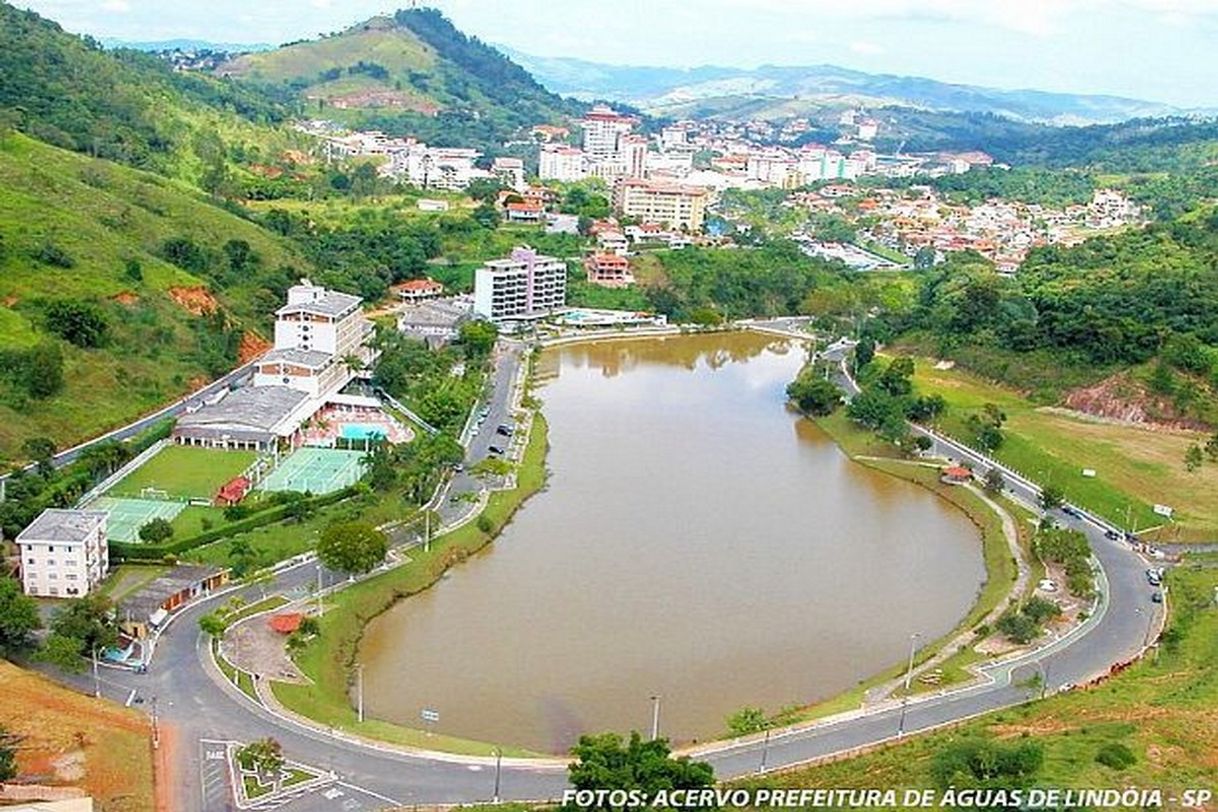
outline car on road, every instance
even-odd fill
[[[492,446],[488,447],[488,452],[493,455],[504,455],[504,450],[497,446]]]
[[[1110,540],[1118,540],[1121,538],[1121,534],[1116,530],[1110,528],[1104,532],[1105,537]]]
[[[1160,604],[1163,602],[1163,595],[1161,591],[1156,591],[1151,594],[1151,600],[1153,603]]]
[[[1082,513],[1077,509],[1068,505],[1062,507],[1063,513],[1074,518],[1079,519],[1083,518]]]
[[[1153,571],[1148,573],[1147,577],[1148,583],[1152,586],[1160,586],[1162,582],[1161,578],[1156,572],[1155,574]]]
[[[498,434],[505,437],[510,437],[514,434],[514,430],[510,425],[502,424],[497,427],[496,432]]]

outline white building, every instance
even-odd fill
[[[688,138],[688,133],[685,127],[681,126],[670,126],[662,129],[661,134],[661,144],[664,151],[674,150],[681,150],[685,148],[689,145]]]
[[[23,588],[27,595],[57,597],[83,597],[99,584],[107,572],[109,561],[106,527],[108,514],[102,511],[47,509],[17,536],[16,543],[20,555]]]
[[[475,273],[474,311],[476,315],[498,322],[533,319],[548,315],[565,306],[567,267],[565,262],[553,257],[541,255],[527,246],[515,248],[507,259],[489,261]]]
[[[539,177],[543,180],[554,180],[564,182],[572,182],[584,179],[588,173],[586,157],[582,151],[568,146],[558,145],[545,145],[541,150],[539,158]]]
[[[644,136],[626,135],[619,141],[621,161],[624,167],[624,174],[631,177],[640,178],[645,177],[648,155],[648,141]]]
[[[430,147],[426,144],[412,139],[406,139],[390,146],[386,151],[390,161],[382,168],[382,173],[390,177],[401,179],[419,188],[458,191],[465,189],[473,179],[487,176],[486,172],[477,168],[474,163],[483,154],[474,149]]]
[[[620,140],[631,132],[636,122],[635,119],[623,116],[605,105],[598,105],[593,107],[579,123],[584,132],[583,151],[594,158],[604,158],[616,156],[620,151]]]
[[[526,188],[524,160],[514,157],[499,157],[494,159],[490,172],[493,176],[507,186],[516,191],[522,191]]]

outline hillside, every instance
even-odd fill
[[[158,57],[133,50],[105,51],[96,40],[67,33],[57,23],[0,1],[0,124],[15,127],[47,143],[199,184],[219,193],[227,183],[227,175],[247,162],[270,162],[301,140],[283,125],[292,111],[285,93],[278,97],[243,84],[193,73],[176,72]]]
[[[556,120],[580,108],[544,89],[526,71],[480,40],[465,36],[435,9],[413,9],[375,18],[329,37],[290,44],[274,50],[239,56],[218,68],[219,75],[239,78],[252,85],[297,93],[312,115],[419,136],[439,144],[476,143],[487,145],[501,141],[532,124]]]
[[[824,108],[899,106],[943,111],[992,113],[1017,120],[1061,124],[1109,123],[1137,117],[1158,116],[1179,112],[1167,105],[1115,96],[1060,93],[1031,90],[1007,90],[942,82],[926,78],[868,73],[829,65],[795,66],[763,66],[753,69],[708,66],[686,69],[610,65],[565,58],[536,57],[504,49],[552,91],[582,98],[605,98],[634,104],[655,115],[686,116],[708,105],[718,109],[717,115],[729,118],[752,117],[774,119],[810,114]]]
[[[0,461],[22,458],[21,443],[32,437],[49,437],[61,448],[131,420],[188,391],[193,385],[232,368],[243,348],[248,351],[267,330],[260,318],[272,310],[293,278],[312,270],[307,260],[287,241],[217,206],[200,192],[165,178],[42,144],[18,133],[0,136],[0,362]]]

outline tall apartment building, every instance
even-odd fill
[[[614,206],[620,214],[648,223],[656,223],[691,232],[701,231],[704,221],[709,194],[706,188],[624,178],[618,181],[614,189]]]
[[[625,174],[630,177],[643,178],[646,172],[648,153],[648,141],[646,137],[637,135],[626,135],[619,141],[620,151],[620,157],[624,165]]]
[[[584,132],[583,143],[583,151],[594,158],[605,158],[615,156],[620,152],[620,140],[630,133],[636,123],[635,119],[624,116],[604,105],[595,105],[579,123]]]
[[[493,176],[513,190],[520,191],[526,189],[525,176],[525,168],[523,159],[513,157],[495,157],[490,171]]]
[[[565,306],[567,266],[563,260],[539,254],[525,245],[513,250],[509,258],[489,261],[475,273],[474,313],[495,322],[534,319],[548,315]]]
[[[102,511],[47,509],[17,536],[15,541],[20,555],[23,589],[27,595],[55,597],[81,597],[86,595],[104,579],[109,564],[106,526],[108,514]]]
[[[588,173],[586,157],[581,150],[563,145],[544,145],[540,153],[539,160],[539,177],[543,180],[555,180],[565,182],[572,182],[580,180],[586,177]]]

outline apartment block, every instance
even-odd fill
[[[17,536],[16,543],[20,555],[23,589],[27,595],[54,597],[83,597],[101,582],[107,571],[109,562],[106,527],[108,514],[102,511],[47,509]]]
[[[509,258],[489,261],[475,273],[474,311],[476,315],[498,322],[536,319],[550,314],[566,306],[566,263],[556,258],[539,254],[526,245],[513,250]]]
[[[700,231],[704,223],[709,194],[706,188],[625,178],[618,181],[614,190],[614,205],[621,215],[634,218],[646,223],[655,223],[692,232]]]

